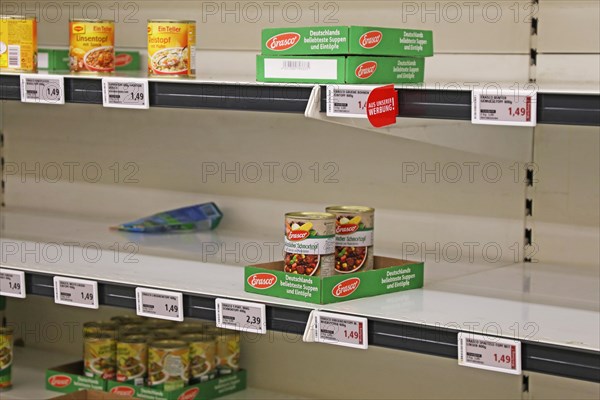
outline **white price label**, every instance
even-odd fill
[[[183,308],[183,293],[138,287],[136,290],[136,311],[137,315],[147,317],[177,321],[183,321],[184,317]]]
[[[458,335],[458,355],[459,365],[518,375],[521,375],[521,341],[491,337],[469,333],[460,332]]]
[[[215,303],[216,307],[216,326],[222,328],[247,332],[253,332],[263,334],[267,334],[266,321],[266,308],[264,304],[233,300],[230,300],[217,298]]]
[[[59,104],[65,104],[64,79],[62,76],[31,74],[21,74],[20,77],[21,101],[28,103]]]
[[[122,108],[145,109],[149,109],[149,87],[147,79],[107,77],[102,79],[102,84],[103,106],[108,107]]]
[[[521,95],[512,90],[500,91],[496,89],[489,90],[479,89],[475,89],[472,93],[472,123],[477,124],[503,125],[518,126],[535,126],[537,118],[537,93],[533,92]]]
[[[372,90],[378,86],[352,85],[327,85],[326,89],[327,105],[326,115],[333,117],[367,118],[366,109],[367,100]]]
[[[318,342],[363,349],[368,349],[368,323],[367,318],[317,311],[315,317],[315,341]]]
[[[98,294],[98,285],[96,281],[54,276],[54,291],[55,303],[60,304],[95,309],[99,309]]]
[[[0,295],[9,297],[24,298],[26,297],[25,276],[24,272],[1,268],[0,269]]]

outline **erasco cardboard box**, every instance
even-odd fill
[[[52,398],[58,400],[122,400],[123,397],[100,391],[92,390],[83,390]]]
[[[423,287],[424,273],[424,263],[375,256],[374,270],[352,274],[345,274],[322,278],[317,276],[310,276],[287,273],[283,271],[283,261],[266,263],[245,267],[245,291],[265,295],[318,304],[326,304],[419,288]]]

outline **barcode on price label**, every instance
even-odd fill
[[[17,271],[8,269],[0,268],[0,295],[4,296],[20,298],[26,298],[25,281],[25,276],[23,271]]]
[[[20,77],[21,101],[28,103],[55,104],[65,104],[64,82],[64,78],[61,76],[32,74],[21,74]]]
[[[378,86],[352,85],[327,85],[326,89],[327,103],[327,108],[326,112],[327,116],[336,117],[363,118],[367,118],[366,107],[367,100],[371,91]]]
[[[96,281],[78,279],[74,278],[60,277],[56,276],[54,279],[54,296],[56,304],[60,304],[86,308],[97,309],[99,308],[98,296],[98,285]]]
[[[523,90],[524,93],[520,93],[516,90],[500,90],[494,88],[492,89],[474,89],[472,93],[472,123],[477,124],[502,125],[517,126],[535,126],[537,115],[537,92]]]
[[[183,308],[183,293],[138,287],[136,290],[136,311],[137,315],[147,317],[177,321],[183,321],[184,317]]]
[[[233,300],[223,299],[217,298],[215,302],[216,308],[216,326],[222,328],[247,332],[253,332],[262,334],[266,334],[266,308],[264,304]]]
[[[518,375],[521,375],[521,342],[513,340],[461,332],[458,335],[458,353],[459,365]]]
[[[108,77],[102,79],[103,107],[125,108],[144,109],[149,109],[149,96],[148,81],[144,79]]]
[[[368,349],[368,323],[367,318],[317,311],[315,317],[315,341],[318,342],[363,349]]]

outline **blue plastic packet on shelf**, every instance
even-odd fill
[[[215,229],[219,224],[223,215],[215,203],[210,202],[167,211],[159,213],[133,221],[125,223],[111,229],[130,232],[149,233],[186,232],[201,231],[205,231]]]

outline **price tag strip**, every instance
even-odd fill
[[[21,74],[20,77],[21,101],[27,103],[56,104],[65,104],[64,77],[62,76],[35,74]]]
[[[537,93],[530,91],[526,94],[519,94],[513,90],[498,91],[498,88],[487,89],[473,89],[472,96],[472,123],[477,124],[502,125],[515,126],[535,126],[537,119]]]
[[[521,342],[515,340],[492,337],[470,333],[459,332],[458,337],[458,355],[459,365],[518,375],[521,375]]]
[[[266,319],[266,308],[264,304],[242,301],[217,298],[215,302],[216,308],[216,326],[222,328],[246,332],[252,332],[262,334],[267,334]]]
[[[8,269],[0,268],[0,296],[3,296],[19,298],[25,298],[26,296],[25,275],[23,271],[17,271]]]
[[[179,292],[175,292],[169,291],[138,287],[136,290],[136,313],[140,316],[177,321],[183,321],[184,317],[183,308],[183,294]]]
[[[327,106],[326,115],[332,117],[363,118],[367,118],[366,107],[367,100],[372,90],[378,86],[367,85],[326,85]]]
[[[314,315],[315,329],[315,341],[318,342],[363,349],[368,349],[368,322],[366,318],[326,312],[316,311]]]
[[[103,107],[139,109],[149,109],[149,85],[146,79],[111,77],[106,77],[102,79],[102,85]]]
[[[79,307],[95,309],[99,309],[98,294],[98,285],[96,281],[54,276],[54,299],[56,304],[60,304]]]

